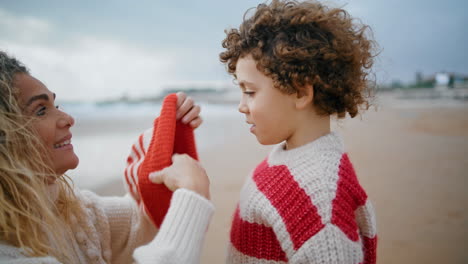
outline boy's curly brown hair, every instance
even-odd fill
[[[375,82],[370,80],[371,73],[370,69],[373,63],[375,43],[370,37],[372,34],[369,27],[356,22],[345,10],[338,8],[329,8],[315,1],[302,2],[273,0],[270,4],[262,4],[258,5],[252,17],[246,19],[249,9],[244,16],[244,20],[238,29],[225,30],[227,35],[221,44],[226,50],[220,54],[220,60],[226,64],[227,71],[235,77],[236,65],[239,58],[251,55],[257,63],[257,68],[273,80],[275,87],[288,94],[296,93],[301,94],[301,89],[307,85],[312,85],[314,94],[313,102],[319,114],[328,115],[336,114],[340,118],[344,118],[347,111],[352,118],[357,115],[361,106],[368,110]]]

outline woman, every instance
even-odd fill
[[[139,263],[197,263],[205,231],[214,209],[209,199],[209,181],[205,172],[197,162],[187,156],[174,156],[173,166],[152,178],[156,183],[165,183],[174,193],[169,211],[161,228],[157,230],[129,196],[106,198],[100,197],[90,192],[72,189],[65,174],[68,170],[76,168],[79,160],[73,150],[71,128],[74,124],[74,119],[54,105],[55,95],[46,86],[29,74],[25,66],[14,58],[0,51],[0,263],[130,263],[135,260]],[[194,129],[201,124],[200,108],[182,94],[178,96],[178,116],[185,117]],[[195,210],[201,212],[188,219],[180,216]],[[187,228],[191,228],[194,232],[179,232]]]

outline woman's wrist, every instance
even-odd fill
[[[177,256],[178,263],[198,263],[206,232],[214,211],[214,207],[211,201],[210,201],[203,196],[192,190],[180,188],[173,193],[169,210],[165,218],[155,239],[150,243],[137,249],[134,254],[135,259],[140,263],[157,263],[168,258],[174,259]],[[186,232],[186,230],[191,230],[191,232]]]

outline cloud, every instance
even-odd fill
[[[467,74],[468,53],[464,52],[464,45],[468,40],[465,28],[468,16],[465,11],[468,6],[466,1],[451,0],[445,1],[430,0],[426,1],[404,1],[400,0],[394,1],[375,1],[367,0],[357,1],[339,0],[344,3],[349,2],[346,6],[352,15],[362,19],[364,23],[370,24],[373,29],[376,39],[382,51],[378,57],[375,69],[378,74],[378,81],[385,83],[398,79],[408,82],[414,81],[416,72],[420,71],[425,75],[433,74],[439,71],[450,71]]]
[[[118,1],[112,5],[104,4],[106,11],[103,15],[95,6],[65,4],[60,8],[71,12],[58,12],[49,6],[41,4],[24,6],[17,4],[16,9],[23,13],[41,14],[49,20],[15,15],[9,11],[0,10],[0,48],[9,50],[27,64],[36,75],[53,89],[60,89],[59,97],[76,98],[93,98],[116,97],[126,93],[131,96],[152,94],[168,82],[172,84],[178,81],[231,80],[217,56],[222,49],[220,43],[224,36],[223,29],[238,26],[246,9],[256,5],[248,0],[243,0],[233,5],[218,1],[210,1],[188,7],[176,3],[168,2],[162,5],[151,2],[134,5]],[[342,6],[354,16],[372,27],[380,51],[373,68],[379,83],[387,83],[397,79],[407,82],[413,81],[415,72],[421,71],[425,76],[441,70],[467,73],[468,52],[464,52],[464,45],[468,40],[464,27],[468,21],[465,10],[468,5],[466,1],[452,0],[445,1],[427,0],[406,1],[330,0],[333,6]],[[207,12],[214,9],[220,12]]]
[[[49,23],[47,21],[27,16],[22,17],[18,17],[0,8],[0,32],[3,39],[12,38],[25,42],[37,41],[38,39],[48,34],[53,30],[53,26]]]
[[[166,83],[174,79],[172,70],[175,66],[175,58],[171,54],[159,52],[154,48],[142,47],[132,43],[95,36],[76,35],[59,32],[58,28],[47,21],[28,17],[16,17],[0,9],[1,34],[5,33],[9,36],[0,41],[0,47],[26,64],[33,75],[45,83],[49,89],[56,93],[59,99],[66,100],[98,100],[119,97],[123,95],[134,97],[139,97],[158,94]],[[61,37],[60,41],[53,40]]]

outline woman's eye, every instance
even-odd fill
[[[44,106],[42,106],[37,110],[36,115],[37,116],[41,116],[45,115],[46,111],[46,107]]]
[[[245,94],[249,96],[255,95],[253,94],[256,92],[250,91],[244,91],[244,95]]]

